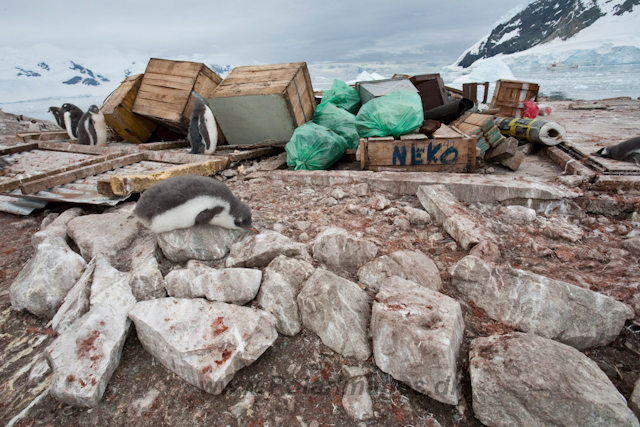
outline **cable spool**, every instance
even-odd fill
[[[555,122],[536,119],[516,118],[495,118],[495,124],[500,130],[503,135],[514,137],[520,140],[529,142],[540,143],[549,146],[554,146],[563,142],[566,135],[566,131],[562,126]]]

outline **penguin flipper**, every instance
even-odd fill
[[[95,126],[95,122],[91,116],[88,120],[89,120],[89,125],[88,132],[90,136],[91,145],[96,145],[97,143],[97,136]]]
[[[221,213],[225,209],[221,206],[217,206],[213,208],[205,210],[201,212],[196,216],[195,221],[196,224],[203,224],[208,223],[217,215]]]
[[[190,154],[199,154],[202,143],[202,138],[199,131],[199,121],[197,116],[192,118],[190,125],[189,132],[189,139],[191,143],[192,148]]]

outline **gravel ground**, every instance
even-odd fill
[[[372,358],[364,362],[343,358],[325,346],[315,334],[307,330],[294,337],[280,337],[254,364],[239,371],[220,396],[210,395],[186,383],[159,364],[141,347],[133,327],[125,344],[121,363],[111,380],[100,404],[91,410],[69,407],[44,394],[15,425],[90,426],[115,425],[138,426],[158,425],[319,426],[325,425],[418,426],[452,426],[481,426],[474,417],[467,354],[472,338],[510,331],[507,327],[489,319],[482,310],[456,295],[448,272],[455,263],[468,254],[438,225],[412,226],[403,211],[405,207],[422,208],[417,198],[363,190],[348,186],[319,187],[266,179],[249,180],[241,175],[225,180],[230,188],[252,208],[255,226],[260,229],[274,229],[296,241],[308,243],[327,226],[341,227],[377,244],[380,256],[400,249],[419,250],[432,257],[441,272],[444,293],[461,301],[466,329],[459,359],[463,399],[457,407],[446,405],[418,393],[377,369]],[[472,216],[500,237],[500,262],[607,294],[636,308],[640,273],[639,258],[620,247],[624,237],[640,226],[639,220],[626,211],[615,218],[590,214],[567,217],[586,234],[577,244],[541,234],[544,221],[557,214],[541,215],[530,225],[515,224],[506,219],[500,204],[472,204],[467,207]],[[6,424],[46,389],[49,379],[33,386],[26,383],[30,369],[42,350],[55,338],[44,320],[11,309],[8,293],[12,281],[33,254],[30,239],[48,213],[62,211],[70,206],[50,205],[46,211],[38,210],[26,218],[0,213],[3,235],[0,246],[0,424]],[[640,340],[630,322],[617,339],[609,346],[583,351],[586,355],[598,363],[621,393],[628,398],[640,373]],[[339,372],[344,365],[370,367],[369,390],[374,404],[375,418],[366,422],[354,422],[344,411],[341,402],[344,382]],[[256,396],[253,405],[240,416],[230,413],[230,407],[242,400],[248,391]],[[623,193],[612,195],[638,211],[639,194]],[[562,170],[545,159],[536,157],[544,170],[561,174]],[[382,197],[387,199],[394,210],[375,210]],[[173,265],[159,254],[163,270],[168,271]],[[344,191],[344,198],[334,198],[336,188]],[[495,173],[509,173],[497,165]],[[103,210],[91,207],[92,214]],[[347,279],[356,280],[353,276],[343,274]]]

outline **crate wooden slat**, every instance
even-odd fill
[[[532,100],[537,102],[539,88],[539,84],[526,82],[507,80],[497,80],[491,105],[492,108],[499,108],[500,114],[506,117],[523,117],[524,107],[523,102]]]
[[[446,104],[450,102],[446,92],[443,80],[439,74],[426,74],[424,75],[417,75],[410,78],[410,80],[418,90],[420,94],[424,111],[426,111]]]
[[[399,170],[413,172],[475,172],[476,147],[476,138],[464,136],[452,130],[451,138],[441,139],[429,139],[425,135],[417,134],[409,138],[398,140],[384,141],[361,138],[359,153],[362,169],[377,170]]]
[[[268,139],[283,141],[288,141],[293,133],[294,129],[312,119],[316,104],[306,62],[240,67],[234,68],[229,75],[213,92],[207,100],[228,142],[234,145],[255,144]]]
[[[189,122],[195,99],[191,94],[193,90],[207,99],[222,79],[204,64],[193,62],[175,61],[153,58],[149,61],[132,108],[132,111],[165,126],[174,131],[183,134],[187,134]]]
[[[104,114],[107,125],[111,127],[120,137],[129,142],[136,143],[144,143],[148,141],[150,137],[157,127],[157,124],[150,120],[133,112],[132,108],[140,87],[144,75],[140,74],[127,77],[108,99],[101,108],[102,113]]]

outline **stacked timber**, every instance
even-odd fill
[[[494,124],[493,120],[493,116],[489,115],[473,113],[466,113],[450,124],[468,136],[477,136],[477,147],[481,153],[485,153],[490,147],[495,147],[503,142],[505,138]]]
[[[265,140],[288,141],[297,127],[312,119],[316,103],[306,62],[283,64],[237,67],[229,75],[210,95],[205,97],[229,144],[255,144]]]

